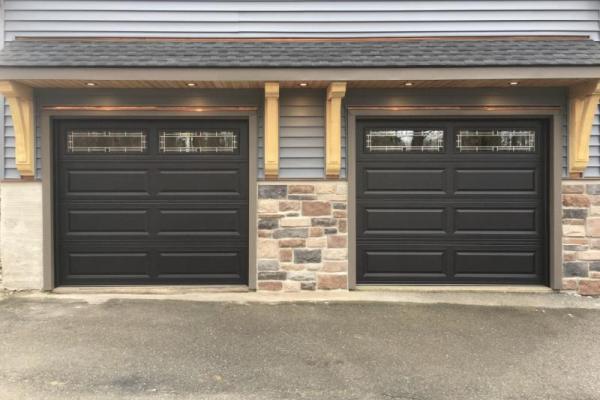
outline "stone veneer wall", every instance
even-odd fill
[[[348,289],[347,188],[347,182],[319,182],[277,182],[261,182],[258,186],[258,235],[257,250],[258,290],[284,291]]]
[[[563,286],[564,290],[574,290],[583,295],[600,295],[600,180],[565,180],[562,184],[563,263],[564,273]]]

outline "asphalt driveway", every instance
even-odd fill
[[[400,399],[404,400],[467,399],[569,399],[585,400],[600,399],[600,310],[490,307],[440,304],[235,304],[161,300],[112,300],[98,304],[60,299],[12,296],[0,302],[0,399],[7,399],[329,399]]]

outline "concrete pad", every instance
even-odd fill
[[[97,304],[84,300],[101,295],[78,295],[81,300],[67,298],[74,295],[38,294],[10,295],[0,302],[0,399],[89,400],[294,400],[298,399],[325,400],[561,400],[565,399],[596,400],[600,391],[598,372],[600,368],[600,310],[567,308],[495,307],[387,302],[368,302],[296,303],[288,301],[246,303],[165,300],[176,296],[158,295],[155,300],[139,294],[136,299],[112,298]],[[289,296],[262,296],[241,293],[229,295],[263,300]],[[577,299],[569,296],[552,295],[554,299]],[[331,299],[340,298],[339,293],[323,294]],[[226,295],[219,293],[208,293],[207,298]],[[545,295],[525,295],[529,297],[549,297]],[[409,297],[391,297],[397,300]]]
[[[210,288],[202,287],[145,287],[130,291],[125,288],[112,287],[74,288],[64,287],[51,292],[21,292],[18,296],[30,298],[65,299],[97,304],[116,299],[174,300],[216,303],[220,302],[246,304],[313,303],[390,303],[451,304],[504,307],[572,308],[600,309],[600,298],[584,297],[569,293],[559,293],[548,290],[536,290],[528,292],[484,291],[480,289],[473,291],[431,291],[416,289],[410,291],[382,290],[295,292],[286,293],[276,292],[231,291],[223,287]]]

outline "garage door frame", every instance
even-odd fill
[[[548,169],[549,181],[547,190],[548,200],[548,222],[550,230],[548,237],[549,254],[548,255],[550,288],[557,290],[562,289],[561,200],[562,156],[562,115],[560,107],[532,107],[522,106],[490,108],[484,106],[480,107],[457,108],[452,110],[433,107],[425,108],[421,107],[398,109],[391,107],[379,107],[375,109],[367,107],[355,107],[349,106],[347,114],[348,206],[348,216],[355,216],[357,208],[356,200],[357,138],[357,120],[362,118],[399,119],[424,119],[428,118],[443,119],[467,119],[471,118],[486,119],[495,119],[522,118],[544,120],[548,121],[548,133],[550,137],[547,141],[549,158],[548,163]],[[357,229],[356,218],[348,218],[348,249],[349,289],[357,289],[357,256],[356,251]]]
[[[41,112],[41,151],[43,233],[43,290],[51,290],[56,286],[55,265],[54,187],[55,183],[54,174],[55,159],[53,150],[55,137],[53,130],[54,120],[73,119],[168,119],[242,119],[248,120],[248,149],[249,153],[248,166],[249,191],[248,210],[248,221],[249,225],[248,240],[248,289],[256,289],[256,252],[257,222],[256,217],[258,145],[258,116],[256,107],[241,107],[237,110],[231,110],[231,106],[228,110],[221,110],[214,108],[201,111],[175,111],[158,109],[153,111],[89,110],[68,110],[46,109]]]

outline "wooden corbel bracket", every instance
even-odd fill
[[[33,93],[31,88],[22,84],[11,81],[0,81],[0,94],[6,97],[8,103],[10,108],[13,122],[15,137],[15,149],[16,167],[19,173],[24,178],[35,176],[35,129],[34,116]]]
[[[600,100],[600,79],[574,86],[569,89],[569,109],[568,132],[569,138],[568,169],[570,177],[581,177],[589,162],[589,145],[594,117],[598,109],[598,104]]]

